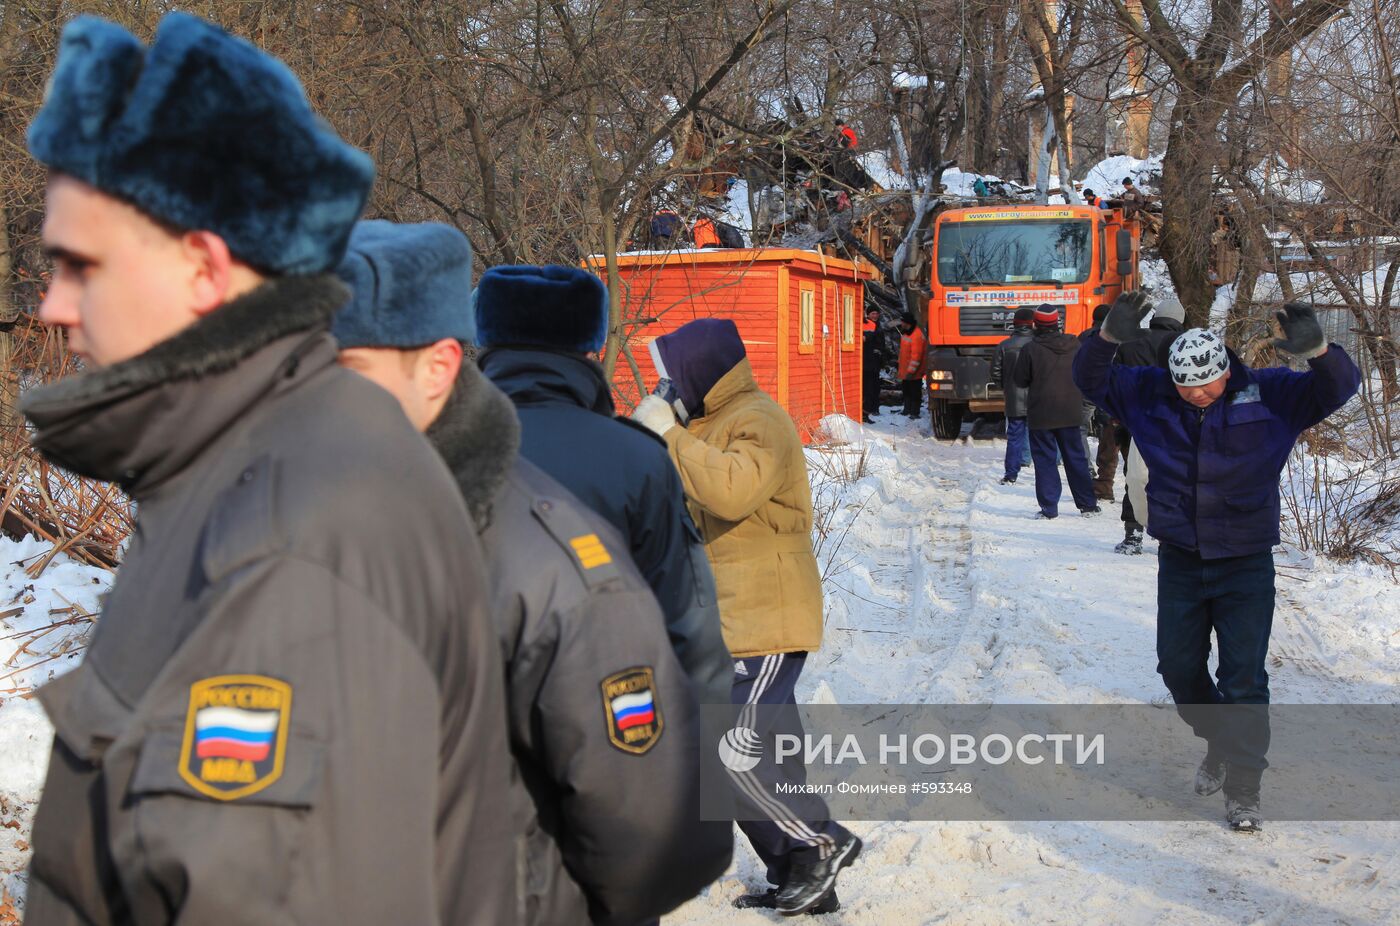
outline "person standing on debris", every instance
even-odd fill
[[[1007,445],[1001,484],[1014,484],[1017,480],[1020,469],[1031,463],[1027,422],[1029,396],[1028,390],[1018,385],[1014,378],[1020,354],[1032,341],[1035,310],[1028,307],[1016,309],[1013,318],[1013,333],[997,345],[991,363],[991,380],[1001,386],[1004,395]]]
[[[927,365],[927,341],[914,316],[906,311],[900,320],[899,329],[901,334],[899,360],[899,375],[903,397],[903,415],[916,420],[921,414],[923,388]]]
[[[727,703],[730,659],[723,643],[713,578],[697,532],[686,509],[681,482],[664,443],[644,427],[615,416],[611,387],[600,365],[587,356],[604,348],[608,326],[608,297],[602,282],[590,272],[568,267],[497,266],[484,273],[474,294],[480,369],[515,405],[522,425],[521,454],[615,526],[661,605],[676,652],[704,703]]]
[[[1120,198],[1123,204],[1124,216],[1128,219],[1135,218],[1145,205],[1146,198],[1131,177],[1123,177],[1122,182],[1122,190],[1120,194]]]
[[[722,247],[721,242],[714,220],[707,216],[702,215],[697,219],[692,227],[692,241],[695,249],[714,248]]]
[[[1032,457],[1034,461],[1036,494],[1039,508],[1036,518],[1052,519],[1057,517],[1062,485],[1058,470],[1057,449],[1076,505],[1085,517],[1095,516],[1101,512],[1095,500],[1080,430],[1083,396],[1072,380],[1071,365],[1080,343],[1076,338],[1060,331],[1060,311],[1051,305],[1042,304],[1033,312],[1034,337],[1019,353],[1014,376],[1015,385],[1028,391],[1027,414]]]
[[[63,330],[86,371],[32,391],[23,400],[40,454],[83,477],[116,482],[139,503],[140,518],[82,664],[39,693],[56,730],[48,776],[35,821],[26,923],[516,923],[516,836],[510,813],[504,689],[479,545],[448,471],[383,391],[337,366],[330,318],[350,295],[332,274],[372,186],[373,163],[315,116],[297,79],[280,60],[196,17],[170,12],[148,47],[116,24],[84,15],[66,25],[43,107],[28,130],[29,151],[49,172],[42,242],[56,267],[39,319]]]
[[[684,243],[686,232],[685,226],[678,214],[673,209],[666,208],[655,211],[649,225],[649,229],[652,246],[662,246],[668,248],[674,248]]]
[[[811,543],[812,504],[805,458],[798,433],[789,415],[757,386],[739,332],[731,319],[700,319],[656,339],[650,349],[658,375],[675,386],[674,402],[653,394],[641,402],[633,416],[664,439],[682,479],[715,572],[726,641],[734,657],[732,703],[751,706],[748,725],[771,743],[777,732],[802,734],[794,712],[794,689],[808,653],[820,647],[823,625],[821,581]],[[788,793],[777,796],[779,783],[799,784],[804,779],[800,764],[775,765],[766,758],[756,769],[733,775],[740,792],[740,826],[766,866],[773,891],[741,897],[736,906],[776,908],[783,915],[839,910],[835,887],[839,871],[856,860],[862,841],[833,820],[820,796]]]
[[[463,344],[475,340],[470,306],[471,250],[466,236],[452,226],[368,221],[357,224],[338,274],[355,295],[333,323],[343,365],[387,389],[448,464],[483,544],[491,589],[491,609],[504,659],[512,753],[518,766],[512,809],[526,844],[522,890],[526,924],[638,923],[671,911],[724,872],[732,852],[732,826],[726,821],[703,823],[697,816],[700,771],[695,757],[717,764],[713,749],[701,749],[699,707],[670,646],[660,608],[611,525],[518,454],[519,424],[510,401],[463,358]]]
[[[863,422],[868,423],[873,422],[873,416],[879,414],[880,373],[886,358],[885,336],[880,326],[881,313],[879,309],[870,305],[866,310],[862,334],[862,388]]]
[[[836,120],[837,133],[841,146],[848,151],[855,151],[858,146],[858,136],[854,129],[844,121],[840,119]]]
[[[1126,366],[1168,368],[1170,346],[1183,331],[1184,309],[1176,296],[1169,296],[1157,304],[1153,312],[1146,335],[1124,343],[1118,348],[1115,363]],[[1121,452],[1124,463],[1125,487],[1122,508],[1122,519],[1124,526],[1124,539],[1115,548],[1115,552],[1126,555],[1141,555],[1144,536],[1143,518],[1148,513],[1139,510],[1133,499],[1139,487],[1133,484],[1141,478],[1136,468],[1129,468],[1128,461],[1131,455],[1131,432],[1110,415],[1114,444]],[[1108,482],[1109,495],[1113,492],[1111,475]]]
[[[1279,475],[1299,435],[1343,406],[1359,389],[1360,372],[1341,346],[1327,343],[1311,306],[1290,302],[1276,315],[1284,337],[1273,343],[1280,350],[1308,363],[1310,371],[1247,368],[1212,331],[1197,328],[1184,332],[1171,344],[1167,367],[1113,365],[1113,354],[1149,336],[1141,324],[1150,307],[1142,293],[1120,295],[1098,336],[1086,344],[1074,363],[1077,384],[1127,426],[1150,471],[1148,531],[1160,542],[1157,608],[1157,667],[1182,716],[1208,745],[1194,782],[1198,795],[1224,790],[1227,822],[1237,831],[1261,828],[1260,787],[1269,744],[1267,651],[1275,601],[1273,548],[1279,541]],[[1213,681],[1208,667],[1213,630],[1219,649],[1219,666]]]

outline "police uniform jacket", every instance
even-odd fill
[[[647,429],[615,414],[611,386],[600,365],[581,355],[538,349],[493,348],[479,356],[480,369],[514,403],[522,426],[521,455],[556,480],[589,508],[601,515],[619,532],[628,551],[662,607],[673,648],[700,695],[701,702],[728,704],[733,664],[721,634],[714,579],[695,526],[688,515],[680,480],[663,444]]]
[[[630,926],[669,912],[723,873],[730,861],[733,834],[729,822],[701,822],[698,812],[702,762],[722,781],[714,749],[701,746],[698,700],[669,642],[661,609],[613,527],[536,466],[518,456],[519,427],[511,402],[474,367],[464,367],[448,403],[427,434],[451,468],[481,534],[492,587],[492,607],[507,678],[511,747],[520,771],[512,801],[522,835],[521,922],[543,926],[595,922]]]
[[[39,694],[56,730],[44,795],[36,816],[26,922],[31,924],[188,923],[515,923],[515,866],[503,684],[497,642],[487,614],[479,544],[448,471],[384,391],[336,365],[336,345],[325,329],[348,293],[331,277],[272,280],[131,360],[67,379],[28,394],[23,408],[37,429],[36,446],[52,461],[85,476],[118,481],[138,501],[138,521],[83,663]]]

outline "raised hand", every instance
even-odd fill
[[[1305,360],[1321,355],[1328,349],[1324,335],[1313,308],[1307,304],[1294,302],[1285,304],[1282,311],[1275,313],[1285,338],[1273,340],[1274,347]]]
[[[1115,301],[1100,328],[1100,336],[1112,343],[1120,344],[1146,337],[1148,332],[1141,324],[1152,308],[1145,294],[1139,291],[1121,293]]]

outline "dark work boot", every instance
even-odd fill
[[[1212,795],[1220,790],[1224,783],[1227,771],[1227,766],[1224,760],[1214,755],[1208,750],[1196,773],[1194,784],[1194,790],[1196,794],[1204,796]]]
[[[733,906],[740,909],[776,909],[778,888],[769,888],[766,892],[742,895],[733,901]],[[817,904],[807,911],[808,916],[840,912],[841,904],[834,888],[831,892]]]
[[[794,862],[785,883],[778,889],[776,910],[784,916],[796,916],[807,912],[821,903],[834,892],[837,876],[841,870],[854,862],[860,853],[862,846],[861,840],[853,834],[847,834],[826,859],[816,859]]]
[[[1262,828],[1262,816],[1260,808],[1260,792],[1262,771],[1228,764],[1223,786],[1226,806],[1226,820],[1232,830],[1239,832],[1259,832]]]

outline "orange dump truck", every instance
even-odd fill
[[[1075,335],[1090,326],[1095,307],[1110,304],[1121,292],[1137,288],[1140,224],[1117,208],[1079,206],[1003,205],[948,210],[937,217],[933,230],[931,295],[928,307],[929,372],[927,381],[934,436],[946,439],[956,437],[967,412],[999,412],[1005,409],[1000,384],[991,382],[990,367],[994,347],[1009,334],[1016,309],[1048,303],[1061,309],[1064,330]]]

